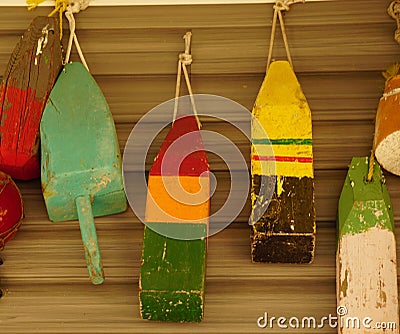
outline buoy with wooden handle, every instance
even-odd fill
[[[56,18],[38,16],[34,19],[15,48],[11,56],[1,83],[0,94],[0,170],[8,174],[15,179],[28,180],[40,177],[39,130],[39,125],[48,96],[62,67],[62,55],[60,41],[59,23]]]
[[[347,311],[339,325],[339,333],[347,334],[364,333],[374,334],[383,333],[399,333],[399,317],[396,256],[396,245],[394,227],[393,209],[381,170],[378,164],[374,163],[372,179],[368,181],[369,157],[362,157],[352,159],[339,201],[337,228],[338,232],[337,261],[337,304]],[[395,324],[394,328],[365,328],[361,322],[367,317],[373,320],[367,325],[379,323],[386,324]],[[360,328],[356,328],[346,318],[357,318],[361,323]]]
[[[49,217],[54,222],[66,221],[79,219],[87,266],[89,271],[90,278],[93,284],[101,284],[104,279],[102,263],[97,238],[96,228],[93,217],[102,216],[121,212],[127,210],[127,204],[123,185],[121,157],[114,122],[106,101],[98,85],[84,66],[77,62],[66,65],[60,75],[51,93],[43,115],[40,127],[42,159],[42,189]]]

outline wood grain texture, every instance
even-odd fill
[[[343,315],[343,320],[338,329],[339,333],[353,334],[360,333],[383,333],[381,328],[374,328],[377,322],[385,324],[394,323],[394,327],[387,327],[385,333],[399,333],[398,325],[399,321],[397,278],[396,243],[395,237],[393,232],[394,228],[392,205],[382,174],[380,166],[375,164],[371,181],[366,183],[369,165],[369,157],[356,157],[352,159],[339,201],[337,226],[338,230],[337,265],[337,298],[338,306],[345,307],[346,311]],[[348,317],[356,317],[360,319],[370,318],[373,323],[367,331],[365,325],[353,325],[348,321]]]
[[[313,114],[313,140],[315,176],[315,202],[317,217],[317,228],[315,262],[310,266],[274,265],[253,265],[249,258],[248,220],[250,212],[250,196],[238,218],[225,230],[209,239],[204,320],[201,324],[161,324],[140,320],[138,286],[143,233],[143,226],[131,211],[95,219],[107,278],[101,288],[88,284],[78,222],[52,224],[48,220],[38,181],[18,182],[24,198],[26,217],[20,231],[1,254],[4,263],[0,268],[0,287],[6,291],[0,302],[0,326],[2,333],[169,333],[283,333],[277,328],[260,330],[255,322],[267,311],[272,316],[325,316],[336,311],[335,281],[336,221],[337,203],[352,156],[367,156],[371,147],[377,105],[384,88],[384,81],[380,72],[398,60],[399,47],[393,39],[395,23],[385,12],[390,1],[367,0],[350,4],[343,0],[295,5],[285,17],[296,74]],[[191,29],[193,33],[193,60],[191,81],[195,92],[221,95],[233,99],[251,110],[265,73],[272,14],[271,5],[216,6],[92,7],[76,16],[78,37],[90,67],[109,104],[115,120],[120,145],[123,149],[131,129],[147,111],[174,96],[177,56],[181,51],[183,34]],[[0,73],[4,69],[14,46],[34,15],[48,15],[48,8],[38,8],[34,14],[19,7],[2,7],[0,13]],[[218,181],[217,190],[211,200],[211,211],[215,212],[225,201],[229,190],[230,176],[224,163],[214,155],[209,155],[210,166]],[[203,128],[221,133],[234,141],[250,164],[250,142],[241,133],[217,119],[202,118]],[[397,240],[400,240],[400,178],[384,171],[394,210]],[[154,142],[147,159],[148,171],[165,136],[165,131]],[[284,54],[278,33],[274,57]],[[324,328],[321,333],[336,333],[338,329]],[[396,254],[400,256],[400,245],[398,241]],[[311,333],[299,329],[297,333]]]
[[[253,225],[251,231],[251,257],[253,262],[284,263],[312,263],[314,255],[316,222],[314,198],[314,176],[312,142],[312,124],[311,111],[303,92],[291,65],[286,59],[270,63],[265,78],[258,94],[251,113],[256,120],[252,120],[251,138],[252,142],[251,155],[252,192],[251,196],[252,206],[251,221]]]
[[[100,89],[91,75],[81,63],[70,63],[65,65],[56,82],[49,97],[40,125],[41,151],[41,183],[47,210],[50,220],[57,222],[79,219],[86,261],[91,282],[95,284],[101,284],[104,280],[100,251],[93,217],[117,213],[127,210],[127,204],[123,186],[122,171],[122,162],[114,122],[107,103]]]
[[[198,123],[194,115],[178,115],[171,127],[149,172],[145,218],[145,224],[139,287],[140,311],[142,318],[155,321],[184,322],[198,322],[202,321],[204,314],[205,287],[210,206],[210,169]]]
[[[11,55],[0,86],[0,169],[16,179],[27,180],[38,178],[40,174],[39,127],[42,114],[50,92],[62,66],[59,24],[57,19],[43,16],[34,18],[30,25],[15,47]]]

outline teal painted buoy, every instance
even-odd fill
[[[86,260],[92,284],[101,284],[104,280],[102,264],[95,226],[93,217],[117,213],[126,210],[127,204],[123,186],[121,157],[113,118],[106,101],[100,89],[91,75],[81,63],[70,63],[65,66],[58,79],[51,93],[42,118],[40,127],[42,159],[41,164],[42,189],[49,217],[54,222],[66,221],[79,219]]]
[[[369,158],[353,158],[340,197],[338,211],[337,285],[337,301],[342,310],[346,310],[346,316],[350,318],[366,319],[368,317],[376,323],[399,323],[396,253],[396,244],[394,232],[394,222],[392,206],[380,167],[375,162],[371,181],[367,181]],[[356,330],[345,323],[340,324],[339,333],[383,333],[381,329],[367,329]],[[384,333],[399,333],[397,329],[386,329]]]

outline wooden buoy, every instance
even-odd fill
[[[59,26],[57,19],[49,17],[36,17],[19,41],[12,54],[1,82],[0,99],[0,169],[16,179],[29,180],[40,176],[39,141],[39,125],[46,102],[55,81],[62,67],[62,57],[60,41]]]
[[[343,188],[339,201],[338,212],[337,284],[337,301],[339,306],[346,308],[346,316],[339,329],[339,333],[399,333],[399,319],[396,258],[396,247],[392,206],[379,165],[375,163],[372,180],[368,183],[367,179],[369,160],[366,156],[362,158],[353,158]],[[397,329],[383,329],[365,328],[362,324],[359,329],[347,324],[346,317],[357,317],[361,322],[368,317],[373,320],[369,324],[383,323],[387,324],[395,322]]]
[[[150,320],[181,322],[199,322],[203,317],[208,224],[210,205],[209,201],[210,191],[209,166],[196,118],[192,116],[185,116],[175,120],[154,162],[149,174],[147,199],[145,215],[145,227],[139,288],[140,310],[142,318]],[[187,156],[186,152],[193,152]]]
[[[396,175],[400,175],[400,75],[396,74],[389,78],[386,84],[383,95],[380,100],[377,111],[375,129],[375,154],[376,158],[383,168]],[[398,67],[394,71],[398,72]]]
[[[58,79],[51,93],[43,115],[40,127],[42,159],[42,184],[43,194],[50,219],[55,222],[79,219],[86,260],[92,284],[99,284],[103,282],[103,271],[93,216],[100,216],[117,213],[126,210],[127,204],[123,186],[121,167],[121,157],[114,122],[106,101],[100,89],[91,75],[81,63],[70,63],[65,66]]]
[[[290,64],[286,61],[276,61],[271,63],[256,100],[253,110],[253,117],[259,122],[253,122],[252,135],[251,169],[252,175],[252,196],[253,212],[259,210],[258,206],[268,206],[265,211],[258,220],[252,221],[251,248],[252,262],[309,263],[313,261],[316,228],[314,202],[314,186],[311,113],[305,97]],[[263,178],[265,183],[275,186],[271,201],[260,191]]]
[[[8,175],[0,171],[0,250],[2,250],[7,242],[13,238],[21,225],[23,217],[23,203],[22,198],[20,192],[18,188],[9,175]]]

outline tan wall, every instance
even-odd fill
[[[295,69],[313,114],[314,149],[316,176],[316,204],[318,224],[316,263],[310,267],[276,267],[250,265],[248,228],[246,223],[251,208],[248,204],[235,225],[210,240],[207,283],[206,323],[199,327],[184,327],[187,332],[257,332],[256,319],[266,311],[288,315],[324,315],[335,310],[335,223],[337,202],[351,157],[368,155],[371,147],[376,109],[384,84],[380,72],[399,59],[400,46],[392,39],[396,23],[385,13],[389,1],[365,0],[356,2],[338,1],[294,5],[285,16],[289,41]],[[251,109],[264,75],[271,24],[272,5],[250,5],[111,7],[93,7],[77,15],[77,33],[90,68],[106,97],[116,122],[120,142],[122,149],[130,131],[142,115],[158,104],[174,97],[177,55],[184,50],[182,37],[188,29],[193,33],[191,77],[195,93],[207,93],[226,96]],[[6,262],[0,269],[0,285],[11,291],[0,302],[0,328],[5,327],[10,333],[35,323],[33,331],[42,333],[45,329],[58,331],[62,322],[70,330],[107,329],[111,332],[161,332],[167,328],[150,326],[138,319],[137,286],[142,235],[141,225],[131,212],[116,216],[96,219],[106,274],[106,285],[95,290],[88,282],[77,223],[51,224],[47,219],[38,181],[21,184],[26,204],[26,217],[22,230],[2,255]],[[0,12],[0,73],[4,68],[15,43],[35,14],[47,14],[48,9],[42,7],[31,13],[22,8],[1,7]],[[222,204],[229,186],[229,175],[224,164],[210,156],[210,165],[220,181],[219,190],[212,200],[213,210]],[[220,121],[204,119],[204,129],[218,131],[234,140],[249,162],[249,142]],[[394,207],[398,240],[400,228],[400,179],[385,172]],[[284,57],[284,50],[278,33],[275,51],[275,58]],[[159,140],[150,152],[148,162],[153,158],[159,145]],[[182,331],[177,327],[168,327],[173,332]],[[325,333],[336,331],[327,328]]]

